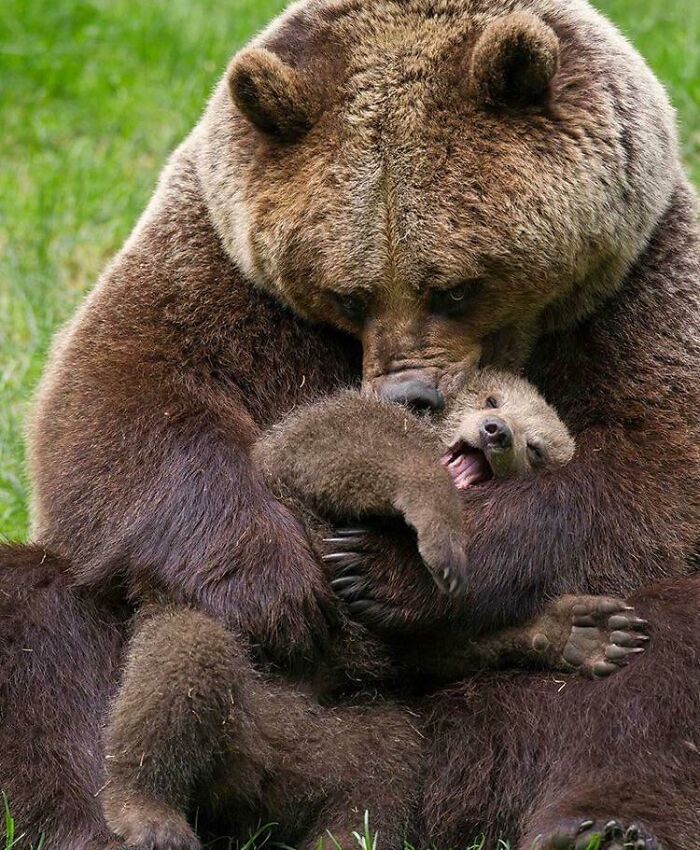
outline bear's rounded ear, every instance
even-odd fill
[[[554,31],[535,15],[525,12],[516,12],[496,20],[488,25],[477,41],[471,57],[470,72],[472,91],[477,100],[486,105],[525,105],[537,103],[545,98],[551,82],[559,67],[559,40]]]
[[[279,140],[289,142],[297,140],[310,130],[317,116],[311,92],[302,74],[284,63],[273,53],[263,48],[252,48],[239,53],[233,60],[228,71],[228,83],[231,96],[235,104],[247,119],[262,132]]]

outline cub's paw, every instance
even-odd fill
[[[467,569],[467,560],[462,538],[451,530],[432,530],[428,531],[418,531],[418,550],[423,561],[439,590],[445,594],[458,594],[464,589]]]
[[[574,818],[561,821],[551,830],[536,837],[531,850],[640,850],[662,850],[662,846],[652,834],[639,823],[626,824],[615,819],[603,820]]]
[[[636,616],[635,609],[622,600],[606,597],[584,596],[565,597],[556,604],[558,616],[570,623],[561,655],[565,665],[584,675],[591,677],[604,677],[614,673],[643,651],[648,640],[646,621]]]

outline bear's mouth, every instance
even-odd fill
[[[491,480],[494,476],[493,471],[483,451],[463,441],[459,441],[444,455],[441,461],[451,476],[457,489],[464,490]]]

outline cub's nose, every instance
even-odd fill
[[[442,409],[444,405],[444,399],[441,393],[437,388],[417,379],[396,381],[386,381],[379,390],[380,397],[393,403],[404,405],[415,411],[437,411]]]
[[[503,420],[499,418],[493,417],[484,421],[480,428],[480,433],[483,447],[486,448],[506,449],[511,447],[513,443],[513,434],[509,425]]]

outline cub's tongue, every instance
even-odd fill
[[[459,445],[452,450],[442,458],[442,463],[450,474],[457,488],[462,490],[489,480],[493,477],[491,469],[482,451],[465,445]]]

